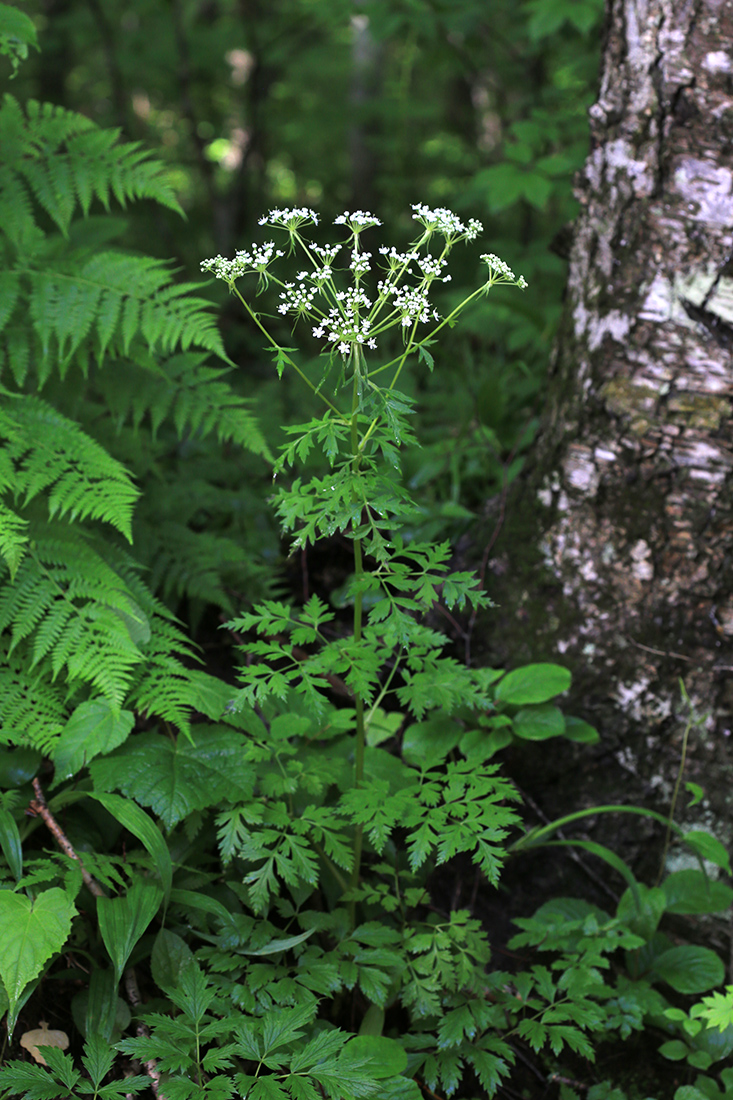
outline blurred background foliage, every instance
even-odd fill
[[[485,224],[484,248],[497,253],[531,284],[525,294],[498,291],[483,300],[439,346],[434,375],[406,380],[419,399],[421,451],[408,458],[408,475],[424,503],[426,532],[437,537],[456,536],[519,472],[535,433],[565,280],[566,243],[576,210],[571,181],[588,153],[586,111],[593,99],[599,63],[604,0],[280,0],[26,0],[25,9],[36,22],[42,51],[25,64],[11,88],[20,100],[31,97],[68,107],[153,149],[165,162],[188,222],[150,204],[138,204],[121,233],[125,246],[178,262],[184,279],[195,278],[202,257],[231,254],[257,237],[257,218],[273,206],[311,205],[322,214],[325,230],[342,209],[368,208],[383,220],[383,241],[403,247],[411,237],[410,203],[446,206]],[[149,562],[160,589],[174,606],[187,597],[194,620],[211,597],[219,608],[259,594],[281,547],[263,504],[270,482],[262,460],[234,458],[192,437],[183,445],[161,440],[144,455],[131,435],[128,458],[138,477],[160,488],[147,494],[137,542],[156,526]],[[257,400],[267,439],[278,423],[305,418],[306,411],[275,378],[269,354],[219,284],[204,291],[220,301],[226,347],[238,368],[235,384]],[[477,248],[455,251],[443,311],[478,283],[480,268]],[[187,531],[191,533],[190,573],[170,571]],[[247,568],[234,546],[248,544]],[[210,537],[205,544],[192,537],[204,529]],[[165,558],[165,538],[177,547]],[[282,343],[296,342],[283,326]],[[124,458],[124,439],[115,452]]]

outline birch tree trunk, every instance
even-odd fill
[[[604,743],[625,771],[639,777],[634,791],[658,787],[661,799],[667,799],[679,760],[681,736],[679,677],[700,711],[711,711],[701,734],[694,738],[687,776],[703,784],[716,820],[726,817],[733,797],[730,737],[733,721],[733,451],[730,422],[733,385],[733,5],[732,0],[607,0],[607,23],[599,98],[590,111],[591,151],[576,191],[583,210],[576,224],[563,321],[551,373],[547,420],[539,443],[536,470],[510,516],[504,558],[494,559],[507,636],[524,639],[526,655],[562,661],[574,670],[577,709],[601,728]],[[512,564],[540,510],[543,532],[534,572],[521,575]]]

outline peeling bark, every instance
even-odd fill
[[[636,789],[668,792],[680,757],[679,676],[699,711],[711,711],[694,750],[688,777],[703,783],[718,821],[729,816],[733,771],[729,748],[733,719],[733,449],[730,420],[733,387],[733,0],[607,0],[607,26],[599,99],[590,110],[591,152],[575,190],[583,209],[576,225],[563,320],[551,374],[547,418],[539,443],[535,472],[526,482],[507,528],[504,559],[496,558],[497,592],[511,639],[532,630],[525,652],[562,660],[574,670],[577,708],[597,724],[620,765],[640,779]],[[513,548],[537,522],[538,502],[542,516],[541,567],[523,575],[512,566]],[[541,617],[529,611],[540,590]]]

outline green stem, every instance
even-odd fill
[[[359,645],[362,637],[363,597],[360,580],[364,573],[362,545],[362,538],[354,538],[354,571],[356,582],[353,622],[353,637],[355,646]],[[361,456],[359,446],[358,426],[359,374],[364,365],[356,348],[354,355],[358,357],[354,365],[354,377],[352,399],[351,432],[351,445],[355,474],[358,474]],[[356,720],[356,736],[354,783],[357,788],[363,779],[364,769],[365,736],[364,699],[358,693],[355,700]],[[363,837],[363,827],[360,823],[355,830],[351,884],[352,889],[356,888],[359,882]],[[356,904],[354,900],[349,903],[350,924],[354,928]]]
[[[666,826],[664,845],[655,886],[659,886],[664,874],[671,838],[671,834],[674,823],[674,817],[678,798],[685,768],[689,735],[694,722],[694,715],[691,710],[684,730],[680,763],[670,807],[669,815]],[[682,685],[684,699],[689,703],[683,684]]]
[[[285,360],[295,371],[312,391],[317,396],[334,412],[341,418],[341,411],[319,391],[293,359],[283,351],[261,322],[258,315],[238,291],[236,286],[232,285],[233,290],[255,323],[273,348],[280,352]]]

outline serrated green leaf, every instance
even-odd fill
[[[96,756],[106,754],[125,742],[134,725],[134,714],[130,711],[117,711],[107,699],[100,698],[85,702],[76,707],[54,747],[53,758],[56,773],[55,782],[73,776]]]
[[[665,951],[654,960],[652,971],[655,976],[671,985],[679,993],[692,994],[705,992],[722,983],[725,972],[723,963],[714,952],[706,948],[693,945],[682,945]]]
[[[69,935],[72,917],[77,911],[64,890],[55,887],[41,893],[32,901],[24,895],[0,890],[0,976],[9,1000],[8,1029],[11,1035],[17,1018],[19,1001],[25,988],[40,974],[44,964],[53,954],[61,949]]]
[[[91,767],[95,788],[103,790],[119,790],[138,802],[151,807],[169,830],[194,811],[217,805],[224,801],[249,801],[254,787],[254,771],[245,760],[243,735],[228,727],[198,725],[195,729],[194,745],[180,736],[175,742],[156,733],[141,734],[130,740],[112,755],[94,762]]]

